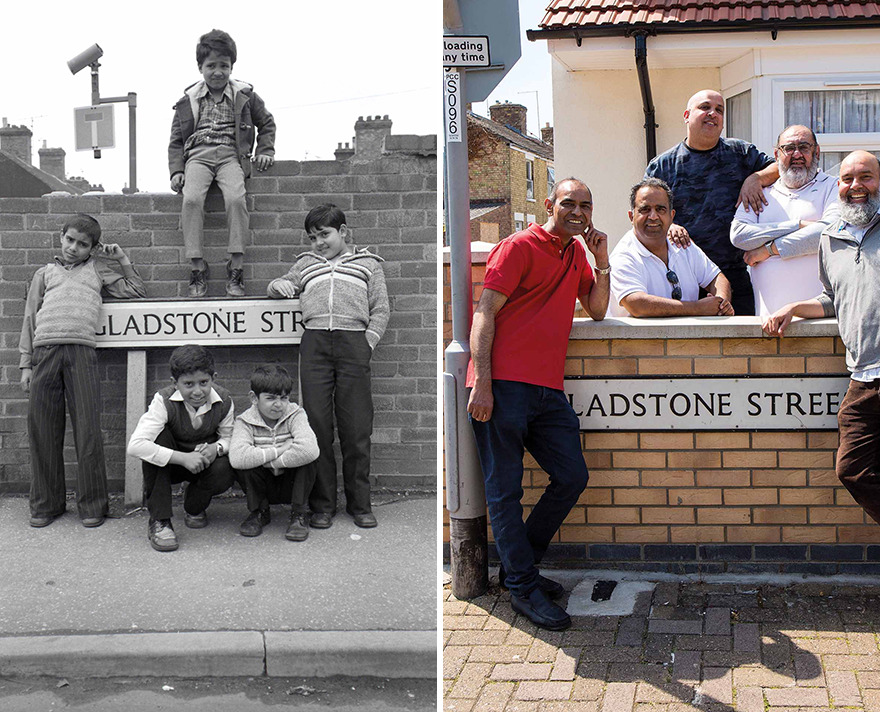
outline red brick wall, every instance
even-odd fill
[[[295,256],[306,249],[302,224],[309,207],[331,200],[344,210],[358,247],[369,247],[383,257],[392,313],[387,332],[375,350],[372,369],[375,413],[372,469],[380,485],[434,487],[436,471],[436,153],[428,156],[421,146],[419,152],[395,151],[370,160],[296,162],[280,161],[272,169],[249,181],[252,239],[245,249],[245,284],[248,295],[264,295],[269,280],[286,273]],[[28,491],[30,475],[26,433],[27,401],[19,386],[18,347],[26,286],[38,267],[50,261],[57,250],[58,232],[66,217],[79,210],[92,214],[100,221],[107,241],[120,242],[144,278],[149,298],[184,296],[189,272],[179,228],[180,197],[168,193],[76,197],[0,198],[0,335],[3,360],[0,388],[0,491]],[[113,487],[121,490],[124,477],[126,356],[124,350],[98,349],[103,391],[102,415],[109,476]],[[239,412],[246,407],[249,375],[257,362],[274,361],[297,370],[296,347],[214,347],[219,382],[232,391]],[[226,230],[221,196],[210,194],[206,224],[206,257],[212,268],[208,295],[224,295]],[[168,382],[167,361],[171,349],[155,349],[148,352],[148,396]],[[69,468],[76,459],[71,446],[67,448]]]

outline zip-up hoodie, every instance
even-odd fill
[[[373,350],[386,329],[390,315],[389,303],[382,265],[383,259],[364,248],[347,254],[334,263],[314,252],[306,252],[299,256],[287,274],[269,284],[266,294],[273,298],[284,298],[275,285],[282,280],[290,282],[298,294],[305,328],[315,330],[364,331],[369,346]]]
[[[837,317],[839,333],[846,350],[846,363],[850,371],[859,371],[880,366],[880,289],[877,284],[880,279],[880,219],[876,218],[874,224],[868,227],[860,244],[846,229],[847,225],[841,218],[830,226],[820,236],[819,257],[819,276],[825,290],[818,298],[826,317]]]
[[[305,465],[317,459],[319,452],[316,436],[310,426],[305,410],[297,404],[288,403],[286,410],[274,426],[267,425],[255,404],[235,419],[228,460],[234,469],[245,470],[265,466],[279,457],[278,449],[285,443],[292,442],[292,446],[280,455],[283,468],[292,468]],[[279,469],[272,468],[276,475],[281,473]]]
[[[235,119],[236,146],[245,177],[249,177],[251,172],[250,158],[256,138],[256,155],[274,156],[275,123],[272,114],[266,109],[263,101],[248,83],[230,79],[229,84],[233,91],[233,107]],[[198,123],[199,113],[199,101],[198,96],[205,82],[201,80],[186,88],[184,95],[173,107],[175,111],[168,150],[170,175],[184,172],[185,162],[184,147],[188,138],[193,134]]]

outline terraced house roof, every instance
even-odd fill
[[[539,25],[538,35],[543,31],[582,29],[589,30],[603,29],[610,34],[619,31],[649,27],[655,30],[684,31],[688,29],[753,29],[775,25],[781,27],[831,27],[880,25],[880,3],[867,0],[610,0],[551,0]]]

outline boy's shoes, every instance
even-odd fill
[[[362,528],[372,528],[377,526],[377,518],[370,512],[359,514],[353,515],[355,525]]]
[[[62,512],[54,515],[32,515],[29,522],[31,527],[40,528],[47,526],[64,513]]]
[[[95,528],[101,526],[105,520],[105,516],[95,517],[83,518],[82,521],[83,526],[87,528]]]
[[[184,523],[188,528],[197,529],[208,527],[208,520],[206,511],[193,515],[184,511]]]
[[[312,528],[325,529],[330,528],[332,524],[332,516],[328,513],[319,512],[317,513],[312,513],[310,519],[309,523]]]
[[[523,597],[511,593],[511,605],[514,611],[524,616],[540,627],[550,630],[563,630],[571,626],[571,618],[563,608],[549,600],[546,594],[540,588],[536,588]]]
[[[209,270],[206,263],[204,270],[192,270],[189,285],[189,297],[202,297],[206,295],[207,291],[207,283]]]
[[[241,536],[252,537],[259,536],[262,532],[263,527],[269,524],[271,520],[269,508],[261,510],[250,512],[246,518],[241,524],[239,529]]]
[[[292,541],[304,541],[308,538],[309,532],[309,520],[310,518],[308,513],[292,512],[289,524],[285,534],[286,539]]]
[[[562,584],[538,574],[538,587],[552,600],[560,598],[565,594],[565,590]],[[499,569],[499,586],[503,589],[507,589],[506,582],[506,572],[502,565]]]
[[[150,520],[148,528],[148,536],[151,545],[155,550],[163,552],[177,550],[178,546],[178,541],[170,520],[166,519],[164,520]]]
[[[226,264],[227,275],[226,294],[231,297],[245,297],[245,292],[243,282],[243,269],[237,269],[231,268],[231,264],[228,260]]]

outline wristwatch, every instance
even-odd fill
[[[611,266],[610,265],[606,268],[602,268],[594,267],[594,271],[598,273],[598,274],[605,275],[609,274],[611,270]]]
[[[224,449],[222,444],[219,441],[215,443],[216,447],[217,455],[218,457],[223,455],[224,453]]]

